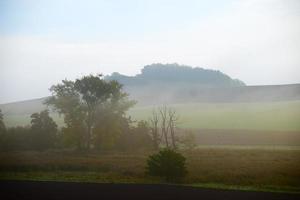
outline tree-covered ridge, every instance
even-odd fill
[[[109,76],[106,76],[106,79],[111,80],[116,80],[125,85],[139,85],[155,83],[172,83],[197,84],[205,86],[222,86],[220,87],[229,86],[245,86],[245,83],[237,79],[233,79],[227,75],[219,71],[208,69],[201,68],[197,67],[194,68],[190,66],[176,64],[162,64],[158,63],[156,64],[146,65],[141,71],[141,73],[134,76],[127,76],[120,74],[116,72]]]

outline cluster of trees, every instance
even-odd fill
[[[105,150],[134,150],[144,148],[153,148],[150,133],[150,128],[147,122],[143,121],[135,122],[125,115],[125,112],[136,103],[128,99],[128,94],[122,91],[122,86],[116,81],[104,81],[101,75],[94,76],[90,75],[74,81],[64,80],[60,83],[51,87],[52,96],[47,99],[45,103],[53,109],[64,116],[65,126],[58,130],[57,125],[49,115],[49,111],[47,110],[37,113],[31,114],[31,125],[27,127],[16,127],[6,129],[3,120],[3,114],[0,115],[0,148],[6,150],[43,150],[53,148],[75,148],[81,150],[88,150],[92,149]]]
[[[135,125],[131,119],[125,115],[126,111],[136,103],[128,99],[128,94],[122,90],[122,85],[113,80],[109,81],[103,79],[101,75],[94,76],[90,75],[74,81],[63,80],[62,83],[55,85],[50,88],[52,95],[45,103],[54,108],[58,113],[63,114],[65,125],[62,129],[64,144],[70,147],[74,147],[81,150],[99,149],[104,150],[112,149],[123,150],[148,147],[151,143],[151,139],[149,135],[150,130],[146,122],[141,121]]]
[[[121,84],[114,80],[106,80],[100,75],[94,76],[90,74],[74,81],[64,80],[60,83],[51,87],[50,90],[53,94],[44,102],[46,104],[64,117],[64,125],[60,130],[55,122],[49,115],[49,111],[45,110],[31,115],[31,125],[26,127],[21,127],[5,128],[1,111],[0,114],[0,149],[9,150],[44,150],[54,148],[72,148],[80,150],[88,150],[92,149],[101,150],[122,150],[153,149],[158,150],[162,147],[177,150],[179,140],[176,134],[176,127],[179,119],[174,109],[164,106],[154,109],[149,121],[133,121],[125,115],[126,111],[134,105],[135,101],[129,100],[128,94],[123,91]]]

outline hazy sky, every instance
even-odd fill
[[[97,73],[109,74],[115,71],[129,75],[135,75],[145,65],[153,63],[176,63],[220,70],[234,78],[238,78],[250,85],[300,83],[300,0],[212,0],[208,1],[194,0],[91,0],[0,0],[0,103],[42,97],[50,94],[47,88],[63,79],[74,79],[86,74]]]

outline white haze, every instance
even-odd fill
[[[143,66],[153,63],[176,63],[220,70],[233,78],[237,78],[250,85],[287,84],[300,82],[300,1],[294,0],[247,0],[245,1],[238,1],[225,11],[218,14],[210,15],[199,21],[194,22],[185,29],[166,30],[147,34],[138,37],[126,39],[115,39],[105,40],[98,38],[83,40],[69,40],[63,37],[47,35],[43,36],[17,35],[1,35],[0,40],[0,103],[42,97],[50,94],[48,90],[50,86],[65,78],[74,79],[83,75],[100,73],[109,74],[116,71],[128,75],[136,75]]]

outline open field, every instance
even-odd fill
[[[183,129],[190,129],[195,135],[198,146],[196,150],[183,152],[187,159],[188,174],[182,184],[204,187],[253,190],[300,192],[300,101],[292,101],[290,102],[256,103],[219,103],[209,104],[199,103],[177,104],[170,105],[180,114],[179,135]],[[11,180],[39,180],[114,183],[166,183],[160,178],[145,176],[145,167],[147,156],[152,152],[119,153],[110,152],[92,153],[88,154],[57,150],[44,152],[0,152],[0,179]],[[24,112],[20,114],[16,113],[8,114],[4,113],[4,118],[7,126],[26,125],[30,124],[30,113]],[[148,120],[154,106],[141,106],[137,105],[127,113],[134,119]],[[56,114],[51,114],[59,125],[63,126],[63,119]]]
[[[279,147],[285,148],[292,147],[290,148],[296,147],[300,147],[300,131],[278,131],[272,130],[274,131],[266,130],[247,130],[213,129],[192,129],[192,131],[196,137],[195,138],[197,144],[202,145],[224,145],[230,146],[235,145],[233,146],[239,145],[244,147],[249,146],[253,148],[256,146],[263,147],[263,146],[268,147],[280,148]],[[187,130],[183,130],[184,133]],[[177,133],[181,134],[180,131]]]
[[[176,110],[180,117],[179,128],[205,129],[225,129],[248,130],[264,130],[287,131],[300,131],[300,101],[293,101],[287,102],[276,102],[254,103],[195,103],[177,104],[169,105]],[[3,108],[4,120],[7,126],[27,125],[30,124],[30,113],[27,113],[25,108],[19,113],[8,106]],[[153,106],[143,106],[135,105],[128,113],[133,119],[142,120],[148,120],[152,112]],[[51,114],[61,127],[63,124],[63,118],[58,116],[58,114]]]
[[[183,184],[216,186],[220,185],[227,186],[244,187],[269,190],[300,191],[300,150],[274,149],[242,149],[220,148],[207,148],[183,152],[187,159],[188,176],[183,180]],[[158,178],[149,177],[145,175],[145,166],[147,157],[150,152],[122,153],[117,153],[109,152],[105,153],[77,154],[70,152],[49,151],[47,152],[28,152],[0,153],[0,179],[44,180],[58,180],[95,182],[152,183],[164,183],[164,181]]]
[[[289,102],[279,102],[257,103],[217,103],[213,104],[195,103],[179,104],[169,105],[176,110],[180,117],[179,127],[183,128],[204,129],[227,129],[250,130],[271,130],[294,131],[300,131],[300,101],[293,101]],[[129,113],[134,119],[142,119],[147,120],[151,115],[153,107],[151,106],[147,106],[143,107],[136,107],[130,110]]]

